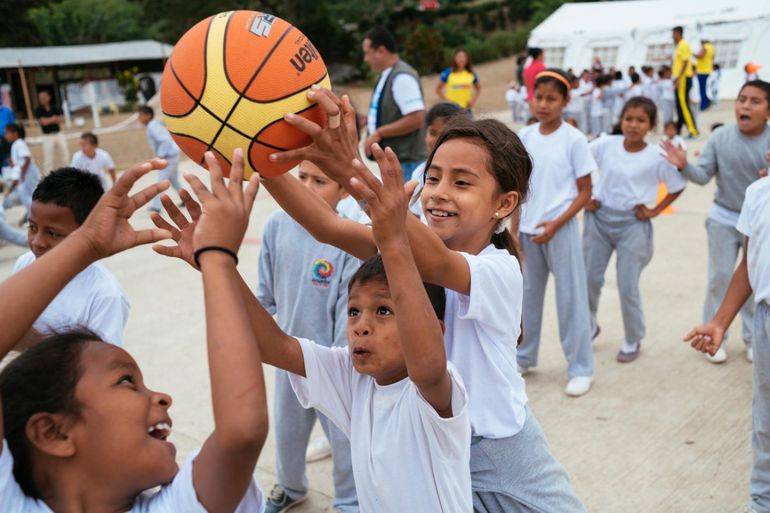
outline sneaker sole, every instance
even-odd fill
[[[307,496],[301,497],[303,498],[298,499],[289,505],[277,511],[276,513],[284,513],[303,503],[307,500]]]

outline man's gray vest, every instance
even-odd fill
[[[392,88],[393,82],[396,76],[403,73],[411,75],[420,83],[418,73],[409,65],[400,59],[393,66],[384,84],[377,109],[377,127],[389,124],[404,117],[395,101]],[[398,137],[385,138],[379,143],[383,148],[390,147],[402,162],[424,161],[427,157],[424,139],[425,127],[421,126],[418,130]],[[422,91],[420,84],[421,96]]]

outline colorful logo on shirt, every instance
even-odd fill
[[[315,260],[313,264],[313,274],[314,278],[312,280],[313,285],[320,287],[328,287],[330,283],[329,278],[334,274],[334,267],[332,263],[324,258]]]

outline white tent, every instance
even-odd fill
[[[711,41],[716,49],[715,62],[721,65],[720,98],[734,98],[745,79],[744,65],[750,61],[762,65],[759,77],[770,78],[770,0],[634,0],[628,1],[573,3],[564,4],[531,32],[529,46],[544,48],[546,65],[579,70],[590,67],[593,57],[598,56],[605,67],[613,67],[624,70],[630,65],[640,66],[646,64],[658,66],[672,62],[673,46],[670,29],[678,25],[684,26],[684,36],[696,52],[702,36]]]

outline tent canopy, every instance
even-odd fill
[[[173,47],[167,44],[151,40],[141,40],[123,42],[87,45],[32,47],[8,48],[0,48],[0,69],[17,68],[20,62],[23,67],[57,67],[123,61],[164,59],[169,56]]]
[[[602,35],[643,30],[669,29],[675,25],[690,26],[695,22],[708,25],[733,22],[743,20],[770,17],[770,1],[734,0],[631,0],[633,1],[570,3],[564,4],[533,30],[532,36],[544,37],[574,34],[589,34]]]

